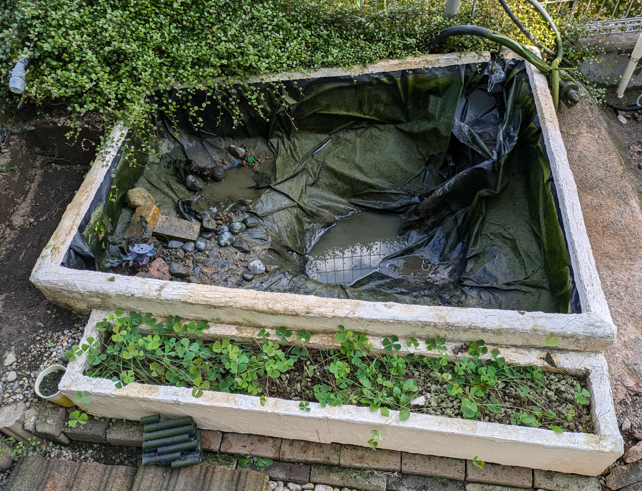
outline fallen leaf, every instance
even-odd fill
[[[632,145],[631,145],[630,149],[637,152],[642,152],[642,148],[639,146],[634,144]]]
[[[626,124],[627,122],[626,118],[622,117],[624,116],[618,115],[618,119],[622,124]]]

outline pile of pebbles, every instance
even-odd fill
[[[34,390],[35,382],[40,371],[49,366],[56,364],[66,365],[68,360],[64,352],[75,344],[78,344],[82,336],[84,324],[79,323],[58,332],[41,329],[34,336],[27,351],[16,354],[15,345],[8,349],[0,369],[0,399],[2,406],[22,401],[28,407],[38,399]],[[51,310],[46,312],[55,317]],[[45,327],[40,322],[37,327]]]
[[[192,243],[175,240],[164,242],[156,238],[153,239],[157,256],[167,265],[169,277],[163,278],[186,281],[193,283],[221,284],[221,278],[212,278],[208,275],[201,274],[204,268],[217,273],[224,267],[224,273],[237,273],[236,280],[252,281],[255,277],[271,271],[271,268],[255,257],[263,248],[252,245],[244,233],[259,226],[259,219],[247,212],[251,207],[251,200],[247,200],[244,207],[236,210],[235,213],[219,213],[215,207],[201,213],[202,228],[198,239]],[[153,270],[158,268],[158,262],[153,266],[151,260],[149,268],[142,270],[141,276],[148,276]]]

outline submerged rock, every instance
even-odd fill
[[[219,226],[221,227],[216,228],[216,234],[219,235],[229,231],[229,230],[228,226],[224,225]]]
[[[254,260],[248,264],[248,269],[252,274],[257,275],[262,274],[264,273],[266,269],[264,264],[259,260]]]
[[[130,208],[135,209],[141,206],[155,205],[155,200],[147,190],[143,188],[131,188],[127,193],[127,203]]]
[[[225,247],[230,245],[234,243],[235,242],[235,238],[229,231],[225,231],[227,232],[224,232],[218,236],[218,243],[221,247]]]
[[[210,231],[203,231],[202,233],[201,231],[200,237],[204,238],[205,239],[209,239],[214,236],[214,232]]]
[[[207,231],[212,231],[217,229],[217,225],[215,220],[208,215],[208,216],[203,219],[202,224],[203,229]]]
[[[186,267],[178,263],[172,262],[169,267],[169,271],[171,275],[177,278],[186,278],[189,276],[190,270]]]
[[[248,272],[243,272],[242,274],[242,278],[247,281],[251,281],[252,280],[254,276],[252,273]]]
[[[235,157],[243,159],[247,151],[241,147],[234,145],[230,145],[229,148],[229,153]]]
[[[172,240],[168,242],[166,247],[169,249],[176,249],[181,248],[184,244],[183,242],[175,240]]]
[[[182,246],[182,250],[186,252],[193,252],[195,248],[195,243],[193,242],[187,242]]]
[[[211,173],[211,176],[214,181],[223,181],[225,178],[225,170],[222,166],[218,165],[213,168],[213,169]]]
[[[207,240],[201,237],[198,238],[195,244],[196,249],[201,252],[207,250],[208,246]]]
[[[241,239],[237,239],[234,244],[234,247],[238,249],[240,251],[244,253],[247,253],[251,251],[251,249],[249,245],[245,240]]]
[[[252,228],[258,226],[259,222],[257,221],[259,220],[254,217],[246,217],[243,221],[243,222],[247,228]]]
[[[190,174],[186,177],[185,181],[185,185],[187,189],[193,192],[198,192],[202,190],[204,186],[201,180]]]
[[[246,227],[244,223],[238,222],[233,222],[229,227],[229,231],[234,234],[238,234],[244,231]]]

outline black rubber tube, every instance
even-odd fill
[[[616,110],[623,111],[627,112],[630,111],[642,110],[642,106],[637,106],[639,105],[627,107],[617,106],[607,101],[603,100],[602,102],[609,107]]]
[[[508,5],[505,0],[499,0],[499,1],[507,15],[510,17],[513,22],[527,38],[539,48],[549,55],[554,56],[557,54],[548,48],[536,39],[530,32],[519,20],[514,14]],[[562,58],[562,63],[567,66],[571,67],[575,66],[571,61],[565,58]],[[555,28],[556,31],[556,24],[552,24]]]

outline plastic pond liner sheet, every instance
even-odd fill
[[[118,165],[117,186],[146,188],[163,215],[203,223],[197,247],[181,245],[158,233],[130,237],[124,234],[134,210],[127,208],[124,194],[94,207],[82,234],[102,270],[106,261],[124,256],[134,244],[154,244],[151,260],[141,268],[118,266],[116,272],[237,288],[373,301],[570,313],[573,288],[569,256],[558,217],[549,166],[540,143],[541,136],[523,62],[502,61],[485,64],[284,82],[278,91],[257,83],[253,90],[267,107],[261,113],[242,96],[238,105],[243,123],[234,127],[230,115],[212,105],[201,113],[202,126],[195,126],[187,110],[158,115],[158,151],[141,159],[142,166]],[[86,246],[79,237],[66,265],[77,268],[91,265]],[[198,108],[208,96],[196,93],[192,101]],[[172,268],[159,274],[159,258]]]

